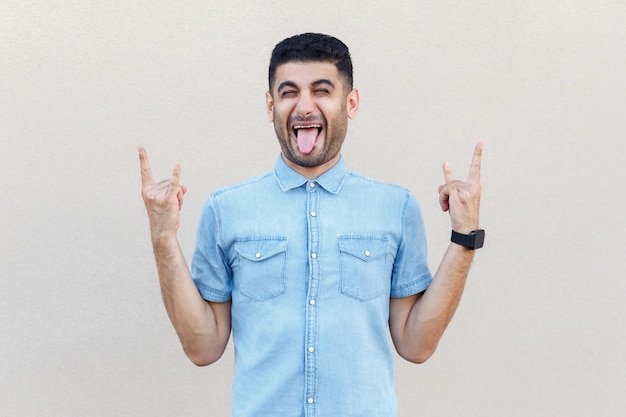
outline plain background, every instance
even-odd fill
[[[10,417],[53,416],[229,416],[232,345],[219,363],[207,368],[195,368],[184,356],[161,302],[141,192],[136,145],[146,146],[157,178],[168,178],[175,163],[181,163],[183,183],[188,186],[179,238],[187,258],[192,253],[199,210],[210,191],[272,168],[280,150],[264,111],[267,65],[272,47],[285,37],[306,31],[331,33],[350,46],[362,100],[360,114],[351,124],[343,153],[351,170],[411,188],[420,201],[427,225],[430,264],[434,272],[449,239],[449,218],[438,209],[436,188],[443,180],[441,162],[448,160],[456,177],[465,178],[475,142],[484,140],[482,225],[487,231],[486,247],[477,254],[462,303],[435,356],[422,366],[398,360],[396,369],[400,416],[623,416],[626,387],[626,288],[624,158],[626,131],[626,5],[621,1],[416,1],[378,2],[359,0],[300,2],[270,1],[24,1],[2,0],[0,10],[0,415]]]

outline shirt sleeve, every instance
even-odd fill
[[[392,275],[391,298],[402,298],[425,291],[433,279],[427,263],[427,247],[425,230],[421,211],[414,195],[408,191],[402,215],[402,235],[394,263]]]
[[[202,297],[208,301],[217,302],[225,302],[231,299],[232,285],[232,271],[225,257],[223,245],[221,241],[219,207],[216,199],[212,196],[207,199],[203,208],[197,232],[195,250],[193,255],[191,269],[192,277]]]

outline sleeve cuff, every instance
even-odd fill
[[[206,300],[212,302],[226,302],[231,300],[231,292],[224,292],[213,289],[205,286],[199,283],[196,283],[196,286],[201,296]]]
[[[433,279],[432,275],[429,273],[422,276],[417,279],[407,283],[395,288],[392,288],[390,298],[402,298],[406,297],[423,292],[428,288],[431,283]]]

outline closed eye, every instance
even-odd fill
[[[281,92],[281,98],[287,98],[294,97],[297,95],[297,91],[288,90]]]

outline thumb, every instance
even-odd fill
[[[439,203],[441,208],[444,212],[449,210],[449,197],[448,186],[446,185],[442,185],[440,186],[439,187]]]
[[[187,191],[187,187],[183,185],[181,185],[177,194],[178,203],[179,207],[179,211],[182,210],[183,203],[184,197]]]

